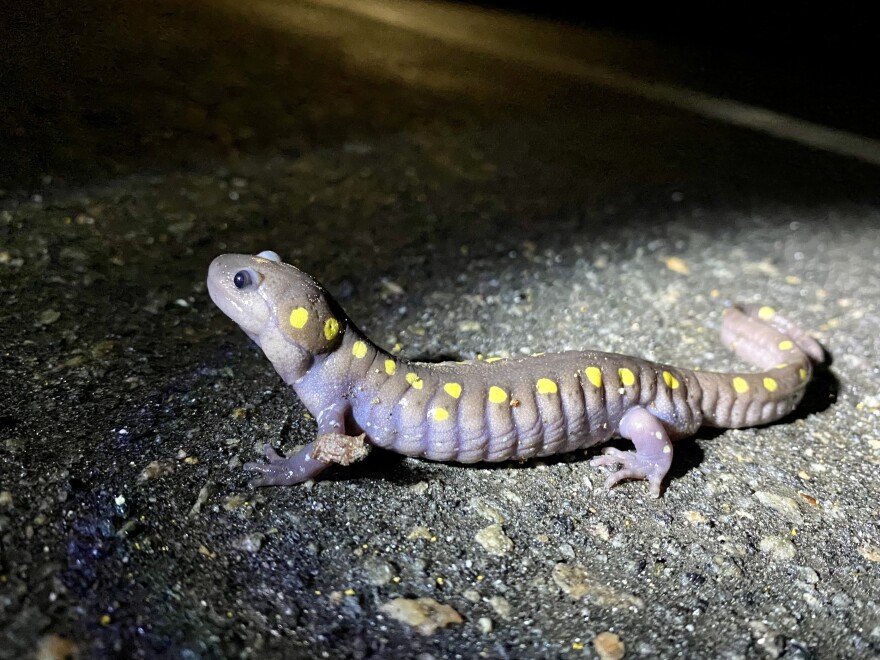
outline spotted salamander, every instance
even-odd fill
[[[626,479],[647,479],[652,496],[658,496],[672,460],[672,441],[693,434],[701,425],[730,428],[767,424],[786,415],[797,407],[816,364],[824,359],[823,349],[814,339],[767,306],[735,306],[724,311],[720,337],[737,355],[762,370],[758,373],[717,373],[689,370],[622,355],[588,351],[571,351],[509,359],[430,363],[409,361],[379,348],[364,335],[316,280],[268,251],[255,256],[234,254],[218,256],[210,265],[207,282],[210,297],[261,349],[317,421],[317,439],[291,457],[281,456],[266,444],[267,463],[249,463],[246,468],[255,473],[255,485],[288,485],[310,480],[334,462],[347,463],[320,446],[354,439],[395,452],[440,461],[463,462],[521,460],[573,451],[620,437],[633,441],[635,452],[611,448],[591,461],[592,466],[621,466],[607,478],[606,488]]]

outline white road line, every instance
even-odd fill
[[[854,158],[880,166],[880,141],[842,130],[832,128],[745,103],[718,98],[682,87],[640,79],[599,65],[589,64],[563,54],[541,51],[509,38],[511,27],[527,28],[541,22],[521,17],[513,17],[439,3],[402,0],[307,0],[312,3],[340,10],[466,48],[474,52],[520,63],[549,73],[564,74],[621,92],[678,108],[707,118],[757,131],[785,140],[838,155]],[[492,23],[503,21],[503,30],[491,30]]]

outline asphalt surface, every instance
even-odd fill
[[[104,5],[76,12],[49,3],[8,15],[0,176],[0,329],[3,339],[0,397],[0,657],[579,658],[583,657],[868,658],[880,656],[880,266],[878,168],[494,56],[488,56],[322,4],[280,3],[274,19],[219,1],[214,4]],[[705,433],[679,444],[665,497],[652,501],[643,482],[603,491],[604,474],[580,454],[514,465],[460,467],[379,453],[308,486],[252,490],[242,469],[267,440],[287,451],[313,438],[314,423],[243,333],[210,304],[203,278],[216,254],[273,250],[323,281],[362,328],[379,343],[422,358],[594,348],[708,369],[742,368],[717,340],[720,312],[729,301],[769,303],[814,332],[833,356],[796,416],[765,428]],[[608,62],[638,46],[614,37],[516,18],[535,50],[578,41]],[[466,8],[442,19],[472,26]]]

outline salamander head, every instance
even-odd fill
[[[209,268],[207,283],[209,294],[216,305],[235,322],[259,345],[281,375],[290,383],[298,379],[310,368],[315,356],[331,351],[339,345],[346,327],[346,319],[327,293],[314,279],[293,266],[283,263],[275,252],[265,251],[255,256],[236,254],[222,255],[213,260]]]

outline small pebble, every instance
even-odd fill
[[[493,555],[502,556],[511,551],[514,547],[514,543],[504,532],[500,524],[493,524],[477,532],[475,539],[486,551]]]
[[[451,624],[459,624],[463,622],[461,615],[454,609],[431,598],[410,599],[406,598],[396,598],[381,606],[380,610],[392,618],[415,629],[419,633],[426,636],[432,635],[436,630]]]
[[[780,536],[766,536],[761,539],[759,546],[761,551],[769,555],[773,559],[779,561],[789,561],[795,557],[796,553],[796,548],[788,538]]]
[[[622,660],[625,654],[625,647],[619,636],[613,633],[607,631],[598,634],[593,641],[593,646],[601,660]]]

